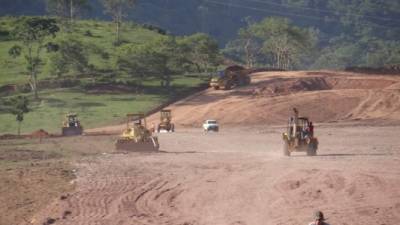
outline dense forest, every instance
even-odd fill
[[[376,67],[400,63],[400,1],[367,0],[230,0],[136,0],[134,6],[127,11],[123,19],[158,27],[170,34],[183,35],[190,35],[196,33],[205,33],[216,39],[226,57],[250,66],[266,66],[283,67],[288,69],[331,68],[343,68],[351,66],[361,66]],[[49,6],[52,0],[0,0],[0,15],[38,15],[55,14]],[[102,0],[69,0],[73,2],[84,2],[83,6],[74,12],[74,16],[84,18],[112,20],[112,16],[105,7]]]

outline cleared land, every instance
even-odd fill
[[[196,129],[182,130],[176,133],[165,133],[159,135],[162,148],[160,153],[103,154],[77,161],[74,166],[76,169],[75,190],[61,194],[30,220],[34,224],[41,224],[51,218],[57,220],[56,224],[248,224],[304,224],[309,221],[313,210],[318,208],[324,211],[332,224],[395,224],[400,218],[400,159],[399,149],[400,141],[396,132],[400,127],[334,126],[317,127],[316,133],[320,139],[321,147],[316,157],[308,157],[303,153],[299,153],[289,158],[282,156],[281,128],[233,130],[205,134]],[[87,148],[86,141],[74,146],[81,149]]]
[[[261,73],[254,75],[251,86],[229,91],[205,90],[171,106],[177,126],[177,133],[160,133],[161,152],[155,153],[113,154],[113,144],[117,136],[87,136],[67,138],[57,138],[25,140],[4,140],[0,142],[4,157],[14,154],[21,154],[15,159],[0,160],[2,177],[8,175],[8,182],[2,183],[1,199],[5,206],[1,209],[0,224],[16,221],[22,224],[49,224],[54,221],[58,224],[225,224],[290,224],[305,224],[310,221],[313,210],[317,208],[325,212],[331,224],[355,225],[376,224],[396,224],[400,219],[400,141],[398,137],[399,125],[399,76],[365,75],[327,72],[285,72]],[[281,133],[285,130],[283,126],[293,107],[298,107],[301,115],[306,115],[316,122],[315,133],[320,143],[317,157],[308,157],[303,153],[297,153],[290,157],[283,157]],[[221,133],[203,133],[199,126],[203,119],[216,118],[221,122]],[[121,132],[123,125],[105,127],[89,131]],[[54,185],[36,189],[39,182],[30,182],[32,178]],[[65,162],[67,167],[63,175],[57,174],[59,162]],[[36,165],[53,172],[33,173]],[[25,193],[36,190],[32,195],[22,197],[9,190]],[[158,114],[150,117],[150,122],[157,122]],[[49,173],[63,179],[52,181]],[[22,150],[31,151],[26,159]],[[32,201],[31,206],[23,201]],[[25,182],[31,185],[19,185]]]

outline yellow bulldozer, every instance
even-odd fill
[[[171,110],[167,109],[160,111],[160,122],[157,126],[157,132],[160,133],[161,131],[174,132],[175,130],[174,124],[172,123],[172,119]]]
[[[66,115],[64,121],[63,120],[62,134],[63,136],[67,136],[82,135],[83,131],[83,127],[81,126],[80,122],[77,117],[77,114],[71,113],[70,113]]]
[[[314,156],[317,154],[318,144],[318,139],[314,135],[313,126],[311,121],[306,117],[298,117],[298,111],[294,108],[295,113],[294,117],[289,117],[287,128],[287,132],[284,132],[282,136],[283,136],[284,145],[283,148],[283,154],[286,156],[290,156],[292,152],[306,152],[308,156]]]
[[[115,144],[116,150],[125,151],[155,151],[159,150],[159,145],[158,138],[152,135],[152,132],[147,128],[146,119],[144,114],[127,114],[127,126]]]
[[[250,84],[251,80],[251,79],[249,75],[249,70],[244,68],[244,67],[238,65],[228,66],[225,70],[219,72],[214,76],[213,76],[210,82],[210,87],[212,87],[216,90],[222,89],[227,90],[229,90],[238,86],[244,86]]]

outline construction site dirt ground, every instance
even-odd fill
[[[88,136],[60,138],[29,139],[19,140],[1,140],[0,171],[0,224],[65,224],[128,225],[132,224],[209,225],[289,225],[306,224],[312,220],[313,211],[320,208],[325,214],[328,222],[333,225],[381,225],[398,224],[400,220],[400,106],[399,102],[400,76],[383,76],[348,74],[329,72],[277,72],[254,75],[250,86],[230,91],[207,90],[171,105],[176,123],[176,133],[159,133],[160,152],[144,153],[114,153],[114,145],[117,135]],[[292,107],[298,107],[301,116],[309,116],[315,123],[315,135],[319,140],[318,156],[309,157],[304,153],[295,153],[290,157],[284,157],[282,135],[286,121]],[[203,119],[217,119],[221,125],[219,133],[204,133],[200,126]],[[116,134],[123,129],[124,124],[96,129],[87,132],[107,132]],[[159,115],[149,117],[149,123],[156,123]],[[20,167],[18,163],[28,159],[28,163]]]
[[[361,225],[370,224],[397,224],[400,219],[400,141],[398,134],[400,127],[396,126],[376,127],[357,125],[319,125],[316,134],[321,142],[317,157],[308,157],[303,153],[297,153],[290,157],[282,157],[281,127],[272,127],[265,129],[254,127],[223,129],[218,133],[204,133],[198,129],[182,129],[174,133],[163,133],[159,135],[162,146],[160,152],[119,154],[111,153],[107,146],[97,148],[98,154],[74,161],[74,171],[73,188],[50,200],[27,221],[33,224],[43,224],[54,219],[57,224],[250,224],[305,224],[312,219],[312,212],[316,209],[322,210],[331,224]],[[63,139],[65,145],[70,143],[76,147],[88,148],[88,143],[76,143],[81,137]],[[112,142],[115,136],[101,136],[103,143]],[[1,214],[4,221],[13,214],[12,210]],[[44,139],[42,145],[51,146],[52,139]],[[2,201],[10,207],[15,203]],[[42,179],[47,180],[49,175],[43,175]],[[98,138],[91,140],[95,146]],[[12,188],[8,193],[12,194]]]

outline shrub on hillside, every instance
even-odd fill
[[[91,31],[90,30],[86,30],[84,33],[85,36],[89,37],[93,37],[93,35]]]
[[[10,33],[10,32],[6,30],[0,29],[0,41],[7,41],[11,40]]]

